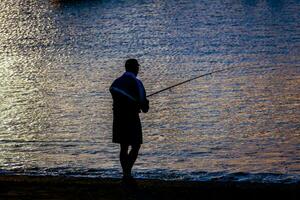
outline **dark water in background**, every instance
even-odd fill
[[[108,0],[104,1],[44,1],[2,0],[0,6],[0,173],[59,174],[87,176],[120,177],[120,169],[118,159],[118,146],[111,143],[112,103],[108,88],[113,80],[122,74],[124,61],[131,57],[138,58],[142,65],[140,77],[149,93],[201,74],[215,70],[235,66],[240,68],[197,80],[151,98],[151,112],[142,116],[144,131],[144,144],[135,167],[136,176],[148,178],[201,180],[243,180],[279,182],[300,181],[300,0],[294,0],[201,0],[165,1],[161,0],[127,1]]]

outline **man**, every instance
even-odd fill
[[[149,102],[146,98],[146,93],[143,85],[141,81],[136,78],[139,71],[139,62],[135,59],[128,59],[125,64],[125,68],[126,72],[120,77],[115,80],[110,87],[110,91],[112,95],[113,101],[113,143],[120,143],[120,162],[122,167],[123,173],[123,179],[128,180],[133,179],[131,173],[132,168],[137,158],[140,147],[143,141],[142,134],[142,129],[139,114],[141,111],[145,113],[149,111]],[[128,153],[129,147],[131,145],[131,149]]]

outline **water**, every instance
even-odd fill
[[[118,156],[119,146],[111,143],[112,103],[108,88],[113,80],[122,74],[124,61],[128,58],[137,58],[142,65],[140,76],[144,83],[148,94],[181,81],[215,70],[235,66],[239,68],[199,79],[152,97],[150,113],[142,116],[144,135],[144,144],[135,167],[136,176],[142,178],[200,180],[244,180],[270,182],[294,182],[300,179],[300,2],[296,0],[242,0],[162,1],[158,0],[132,1],[105,0],[101,1],[73,1],[61,0],[43,1],[1,0],[0,7],[0,170],[1,174],[39,174],[103,177],[121,177]]]

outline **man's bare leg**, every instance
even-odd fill
[[[127,144],[120,144],[120,161],[123,172],[123,178],[129,178],[131,175],[129,162],[129,158],[128,151],[129,145]]]
[[[129,165],[129,170],[131,176],[131,172],[134,164],[138,156],[139,150],[141,146],[140,144],[134,144],[136,145],[131,145],[131,149],[128,155]]]
[[[120,156],[120,160],[123,172],[123,178],[132,178],[131,173],[133,166],[138,156],[139,151],[141,144],[131,145],[131,149],[129,153],[128,154],[129,145],[127,144],[121,144]]]

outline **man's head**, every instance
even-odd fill
[[[125,64],[125,68],[127,72],[131,72],[135,74],[136,75],[138,74],[139,70],[139,66],[140,66],[137,60],[135,59],[128,59]]]

